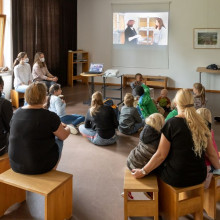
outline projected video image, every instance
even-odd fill
[[[154,13],[113,13],[113,44],[137,45],[168,45],[168,12],[156,12]]]

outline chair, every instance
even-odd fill
[[[135,216],[139,217],[144,216],[154,216],[154,220],[158,220],[158,192],[157,177],[153,175],[150,175],[145,177],[141,179],[137,179],[133,177],[130,170],[126,169],[124,179],[124,219],[127,220],[129,216],[130,217]],[[153,199],[151,200],[128,200],[128,192],[153,192]]]
[[[10,169],[10,167],[9,158],[7,153],[3,154],[5,155],[0,156],[0,173],[2,173],[9,169]]]
[[[11,89],[11,96],[12,106],[16,108],[19,108],[19,99],[24,98],[24,93],[17,92],[17,91],[13,89],[12,91]]]
[[[62,172],[54,170],[44,174],[34,175],[27,175],[16,173],[11,169],[10,169],[0,175],[0,217],[4,215],[5,211],[13,204],[23,202],[26,198],[26,191],[37,193],[43,195],[45,198],[45,220],[56,220],[67,219],[72,216],[72,175]]]

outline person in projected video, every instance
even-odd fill
[[[155,24],[154,37],[154,44],[159,45],[167,45],[167,29],[166,29],[162,19],[160,18],[156,18]]]
[[[133,26],[135,22],[134,20],[129,20],[127,23],[127,28],[125,30],[125,44],[137,44],[138,40],[138,39],[140,36],[141,35],[137,35],[137,33]]]

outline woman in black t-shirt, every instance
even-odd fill
[[[186,89],[180,89],[177,93],[175,99],[178,111],[178,115],[176,117],[169,119],[161,130],[162,134],[158,149],[157,151],[148,163],[141,169],[136,169],[132,170],[134,177],[141,178],[149,173],[160,165],[161,165],[157,170],[159,177],[168,184],[175,187],[185,187],[200,184],[206,179],[206,173],[207,171],[204,156],[205,153],[215,169],[219,169],[220,165],[218,161],[218,158],[212,145],[211,134],[203,119],[196,112],[193,102],[193,97],[190,91]]]
[[[115,130],[118,126],[118,122],[114,111],[110,106],[106,106],[103,104],[103,100],[102,95],[100,92],[95,92],[92,96],[91,106],[86,116],[85,122],[86,123],[79,126],[79,130],[81,134],[94,144],[103,146],[106,145],[114,144],[117,140],[117,136]]]
[[[54,168],[57,164],[61,155],[64,140],[69,136],[70,132],[69,128],[62,124],[59,117],[54,113],[42,108],[46,100],[46,92],[47,90],[45,84],[36,82],[38,83],[33,83],[26,89],[25,98],[28,105],[18,109],[14,114],[11,121],[11,130],[9,138],[9,158],[12,169],[16,172],[26,174],[38,174],[47,172]]]

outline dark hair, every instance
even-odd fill
[[[17,57],[14,62],[14,67],[20,63],[18,62],[22,61],[20,60],[26,56],[24,55],[28,55],[27,54],[26,52],[20,52],[17,56]]]
[[[53,84],[49,89],[49,98],[48,96],[46,108],[49,109],[50,105],[50,103],[51,95],[52,95],[61,88],[61,85],[59,84]]]
[[[142,96],[144,93],[144,88],[141,86],[136,86],[135,91],[138,96]]]
[[[43,54],[44,56],[44,53],[41,52],[37,52],[35,55],[34,60],[34,64],[37,63],[39,63],[37,64],[41,67],[39,68],[46,67],[46,63],[45,62],[41,62],[40,60],[40,56]]]
[[[3,87],[4,86],[4,82],[1,75],[0,77],[0,88],[2,86]],[[2,91],[0,89],[0,98],[2,95]]]

